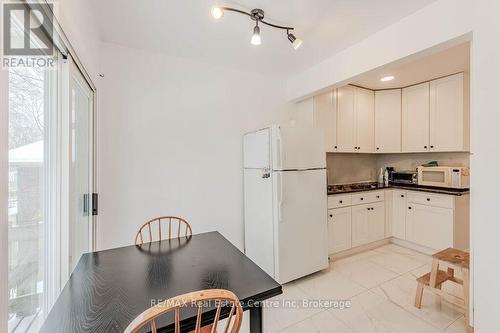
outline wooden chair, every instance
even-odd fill
[[[174,216],[162,216],[149,220],[142,225],[136,235],[135,240],[135,245],[141,245],[148,242],[159,241],[164,239],[168,239],[184,237],[190,237],[192,234],[192,230],[190,224],[182,218]],[[146,239],[145,235],[149,235]],[[164,226],[162,229],[162,223]]]
[[[417,288],[415,302],[415,307],[421,308],[423,293],[425,288],[440,296],[447,299],[452,303],[464,310],[467,333],[474,331],[470,325],[469,310],[469,253],[467,252],[452,248],[448,248],[435,254],[434,253],[431,271],[417,278]],[[462,286],[463,294],[461,298],[442,290],[442,286],[446,281],[450,281]],[[457,278],[455,273],[461,272],[462,279]],[[441,266],[446,268],[446,271],[440,269]]]
[[[124,333],[135,333],[149,323],[151,328],[151,333],[157,333],[157,328],[156,319],[165,314],[173,311],[175,320],[175,333],[180,333],[180,312],[182,308],[193,304],[197,304],[197,318],[194,333],[202,333],[201,323],[202,319],[202,304],[208,302],[213,302],[216,306],[216,313],[213,323],[209,325],[211,333],[217,332],[217,326],[220,317],[222,306],[230,307],[230,310],[223,333],[238,333],[240,329],[243,313],[240,302],[236,295],[230,291],[221,289],[210,289],[206,290],[197,291],[171,298],[161,303],[146,310],[134,319],[125,330]]]

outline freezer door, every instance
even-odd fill
[[[278,125],[272,127],[271,135],[272,147],[272,170],[298,170],[322,168],[326,168],[326,154],[323,133],[320,129],[307,127],[301,127]]]
[[[245,236],[245,254],[268,274],[274,277],[275,273],[274,266],[274,246],[273,201],[272,177],[263,177],[262,172],[258,169],[244,169],[244,214]]]
[[[243,138],[244,160],[244,168],[262,169],[270,167],[270,128],[260,130],[245,134]]]
[[[275,279],[281,283],[285,283],[328,267],[327,216],[326,170],[291,171],[279,171],[273,172],[275,201],[277,205],[275,212],[275,222],[277,226],[277,246],[275,250],[275,264],[276,270]]]

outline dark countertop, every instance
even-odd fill
[[[418,191],[459,196],[470,193],[470,189],[461,189],[447,188],[424,186],[408,184],[390,184],[386,186],[383,184],[374,183],[346,184],[334,190],[331,189],[331,185],[328,186],[328,195],[334,195],[351,193],[369,191],[375,190],[392,189],[398,189]]]

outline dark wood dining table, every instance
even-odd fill
[[[250,310],[250,332],[255,333],[262,333],[262,301],[282,293],[282,286],[262,270],[218,232],[210,232],[181,238],[124,247],[84,254],[80,260],[53,307],[41,329],[41,333],[102,332],[122,332],[135,317],[158,301],[196,290],[219,288],[231,290],[239,297],[244,310]],[[181,324],[183,333],[195,328],[196,313],[194,309],[181,312]],[[173,332],[173,317],[165,315],[158,322],[159,332]],[[210,324],[216,315],[214,309],[206,309],[202,317],[202,324]]]

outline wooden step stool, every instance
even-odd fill
[[[425,274],[417,279],[417,289],[415,301],[415,306],[420,309],[421,305],[424,287],[431,291],[450,301],[464,310],[467,333],[473,331],[470,325],[469,310],[469,253],[453,248],[448,248],[433,255],[433,259],[431,272]],[[463,286],[463,299],[441,290],[442,284],[448,280]],[[455,277],[455,272],[462,272],[462,280]],[[448,270],[439,270],[440,266],[445,266]]]

